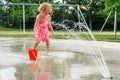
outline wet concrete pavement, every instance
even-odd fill
[[[51,54],[50,56],[46,56],[46,48],[44,43],[41,43],[38,48],[39,53],[37,61],[30,61],[28,56],[27,51],[28,50],[32,48],[34,42],[33,39],[24,39],[4,38],[0,38],[0,80],[110,80],[108,79],[103,79],[101,74],[100,72],[94,63],[88,58],[88,54],[84,53],[83,48],[86,46],[100,46],[100,48],[102,52],[106,62],[111,75],[113,78],[113,80],[120,80],[120,68],[119,70],[120,62],[120,53],[119,55],[120,50],[117,46],[119,46],[118,44],[114,43],[108,43],[102,42],[97,44],[94,42],[90,42],[84,43],[83,41],[75,40],[51,40]],[[113,47],[112,45],[117,45],[115,46],[117,47]]]

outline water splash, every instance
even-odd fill
[[[7,4],[8,3],[4,0],[0,0],[3,4]]]
[[[105,61],[105,63],[104,57],[99,47],[95,47],[95,48],[87,48],[86,50],[89,50],[89,53],[94,56],[90,56],[91,59],[92,59],[92,60],[96,65],[104,78],[108,78],[109,79],[110,78],[110,73],[107,66]],[[78,15],[79,15],[79,12],[81,14],[81,17],[86,25],[86,27],[85,27],[91,36],[91,37],[94,41],[97,41],[95,40],[94,36],[88,27],[88,26],[83,16],[81,13],[82,13],[79,7],[78,7]],[[78,16],[79,18],[80,19],[80,16]],[[79,21],[80,22],[80,20]]]
[[[88,26],[80,9],[78,5],[77,11],[78,17],[78,22],[75,22],[71,20],[67,20],[67,19],[62,21],[61,23],[52,22],[53,26],[56,26],[56,28],[62,28],[62,30],[67,32],[67,35],[64,36],[68,39],[78,39],[82,41],[82,42],[85,41],[92,41],[90,40],[95,41],[97,40],[95,38]],[[103,54],[100,49],[99,47],[95,46],[96,47],[88,46],[87,44],[87,43],[81,46],[85,47],[82,49],[84,49],[83,52],[86,53],[91,60],[97,67],[101,73],[103,77],[107,79],[108,80],[110,79],[110,73],[107,66],[105,61],[104,58]],[[68,23],[72,25],[73,26],[74,26],[72,29],[69,25],[65,24]],[[78,33],[75,31],[78,27],[78,31],[79,31]],[[65,50],[67,48],[66,46]],[[68,45],[70,45],[69,43]]]

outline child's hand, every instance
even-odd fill
[[[55,36],[57,34],[54,32],[52,32],[52,35]]]

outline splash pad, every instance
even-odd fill
[[[53,79],[72,80],[76,79],[77,80],[111,80],[109,79],[101,79],[103,78],[95,64],[92,62],[90,58],[89,59],[90,54],[85,51],[84,50],[85,46],[98,47],[96,46],[100,47],[100,48],[104,54],[105,60],[106,60],[110,70],[111,74],[114,78],[115,80],[119,80],[120,79],[119,75],[120,75],[119,71],[120,73],[119,67],[120,65],[119,60],[120,62],[119,55],[119,44],[117,43],[98,42],[94,41],[83,41],[83,44],[81,40],[61,40],[51,39],[51,54],[49,57],[49,58],[43,54],[47,51],[46,50],[44,44],[42,44],[38,47],[41,49],[37,51],[42,52],[40,53],[38,55],[38,60],[32,61],[30,61],[27,54],[23,51],[21,51],[21,47],[23,44],[23,39],[10,39],[8,38],[0,40],[0,49],[1,47],[0,53],[1,51],[0,58],[0,63],[1,65],[0,70],[0,74],[1,76],[5,75],[8,71],[7,69],[10,67],[14,68],[16,72],[15,71],[16,78],[21,80],[34,78],[33,73],[37,75],[37,73],[42,71],[44,65],[48,67],[50,71],[51,80]],[[33,45],[28,43],[33,43],[34,42],[30,39],[27,39],[27,49],[28,49]],[[69,46],[69,48],[66,47],[62,44],[65,44]],[[8,75],[5,79],[8,77],[12,78],[12,76]],[[14,74],[12,73],[11,73],[12,75]],[[6,42],[7,40],[7,44]],[[46,63],[47,61],[47,65]],[[18,43],[20,44],[17,44]],[[98,45],[95,45],[96,44]],[[114,46],[116,47],[113,47]],[[36,72],[37,71],[39,72]]]
[[[91,41],[95,41],[96,43],[96,41],[86,22],[78,5],[60,5],[56,4],[58,5],[52,5],[55,6],[67,6],[68,9],[69,7],[72,11],[74,9],[73,6],[77,7],[76,11],[77,9],[76,13],[78,16],[77,18],[79,19],[75,22],[71,20],[67,19],[65,19],[61,22],[54,22],[53,20],[52,25],[55,27],[60,28],[67,33],[69,34],[64,37],[67,39],[67,42],[63,41],[65,42],[61,43],[68,46],[63,46],[61,45],[60,49],[63,51],[60,53],[66,52],[70,52],[68,51],[75,52],[79,52],[77,53],[81,52],[85,54],[86,55],[88,56],[84,58],[90,59],[90,61],[94,63],[97,67],[97,70],[98,68],[100,72],[103,77],[109,80],[110,78],[110,74],[105,61],[102,53],[99,47],[88,45],[87,41],[88,42]],[[74,69],[74,67],[76,67],[78,68],[76,69],[80,69],[78,67],[82,67],[80,66],[82,65],[71,65],[70,71],[71,69],[72,74],[73,72],[72,71],[76,71]],[[65,59],[64,63],[65,61],[65,66],[67,66],[66,61]],[[24,9],[25,5],[23,5],[23,11],[24,13]],[[71,40],[73,41],[72,44],[73,43],[71,47]],[[76,77],[74,78],[74,76],[72,76],[73,79],[78,78]],[[24,42],[24,41],[22,42],[26,44],[28,42]],[[58,60],[58,62],[62,63],[62,62]],[[29,45],[24,45],[27,46],[31,46]],[[66,55],[64,55],[65,57],[66,59]],[[92,69],[88,69],[88,71],[90,70]],[[55,8],[58,9],[58,8],[59,7]],[[78,33],[76,31],[77,29]],[[60,44],[57,45],[60,46]],[[55,55],[54,53],[53,57]],[[70,27],[73,26],[72,28]],[[83,68],[84,70],[84,65]],[[71,79],[66,79],[69,80]],[[20,5],[22,5],[21,3]],[[25,17],[24,15],[23,17]],[[23,31],[25,31],[24,29]],[[79,40],[78,42],[77,40],[78,40]],[[76,40],[77,42],[76,44]],[[79,64],[78,62],[77,64]],[[84,72],[83,70],[82,72]],[[79,73],[78,75],[80,75]],[[25,24],[24,25],[25,27]],[[79,44],[80,43],[82,44]],[[63,58],[63,55],[62,56]]]

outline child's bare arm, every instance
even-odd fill
[[[34,31],[35,29],[39,19],[39,13],[36,17],[36,20],[34,26]]]
[[[51,31],[54,36],[55,34],[55,33],[51,24],[51,18],[52,17],[48,16],[49,20],[48,19],[49,22],[49,26],[48,24],[49,27],[50,32]]]

